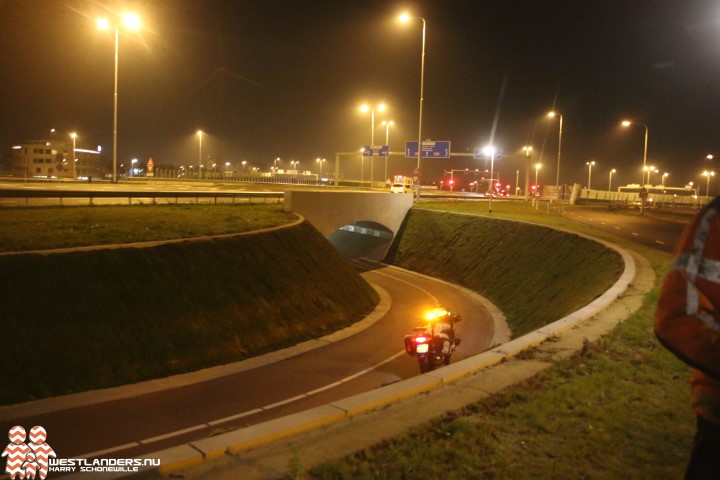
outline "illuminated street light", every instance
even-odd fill
[[[371,146],[375,145],[374,139],[375,125],[375,108],[371,107],[365,104],[360,107],[362,112],[371,111]],[[374,174],[373,169],[374,163],[374,159],[375,158],[371,157],[371,170],[370,185],[372,189],[373,178]],[[378,111],[382,112],[386,108],[385,104],[381,103],[376,107]]]
[[[563,119],[563,115],[559,113],[554,111],[550,111],[547,115],[549,118],[559,117],[559,124],[558,147],[558,155],[556,177],[556,187],[559,196],[560,190],[560,169],[561,153],[562,137]]]
[[[317,158],[316,161],[319,165],[319,177],[322,177],[322,166],[326,159]]]
[[[649,132],[647,125],[637,122],[627,120],[623,120],[621,125],[626,128],[632,125],[642,126],[645,130],[644,144],[643,165],[643,175],[642,179],[640,183],[641,187],[645,185],[645,176],[644,172],[646,171],[647,159],[648,140]]]
[[[703,172],[703,176],[707,177],[706,188],[706,197],[709,197],[709,184],[710,178],[711,176],[715,176],[715,172],[713,171],[707,171],[707,170]]]
[[[276,171],[277,169],[277,162],[281,161],[281,159],[282,158],[278,157],[273,160],[273,165],[275,169]]]
[[[425,54],[426,32],[426,22],[424,18],[420,17],[411,17],[408,13],[403,13],[399,18],[400,22],[407,23],[413,18],[421,20],[423,25],[422,32],[422,42],[421,65],[420,87],[419,110],[418,148],[417,171],[418,179],[418,194],[419,196],[420,174],[420,162],[422,150],[422,119],[423,111],[424,89],[424,74]]]
[[[616,172],[616,169],[612,169],[609,173],[609,184],[608,191],[611,192],[612,190],[612,180],[613,174],[617,173]]]
[[[76,165],[76,143],[77,133],[73,132],[69,134],[72,139],[73,144],[72,153],[73,174],[74,180],[77,180]]]
[[[665,187],[665,181],[669,174],[668,172],[664,172],[664,173],[661,178],[661,183],[663,190]]]
[[[588,167],[588,188],[587,186],[588,191],[588,195],[589,195],[589,191],[591,188],[591,179],[592,167],[597,163],[594,161],[589,161],[591,162],[586,162],[586,164]]]
[[[135,175],[135,171],[134,173],[135,168],[135,164],[139,161],[136,159],[132,159],[131,162],[131,167],[130,171],[131,175],[130,176],[134,177]]]
[[[389,126],[394,125],[394,121],[390,120],[392,121],[383,121],[382,123],[386,128],[386,138],[385,143],[388,147],[388,154],[390,149],[389,144]],[[386,156],[385,159],[385,163],[384,178],[388,180],[387,166],[388,168],[388,156]]]
[[[644,169],[642,170],[647,172],[647,184],[652,187],[651,179],[650,175],[653,173],[659,173],[659,169],[651,165],[643,168]]]
[[[489,195],[490,193],[489,202],[489,207],[488,212],[492,214],[492,202],[494,186],[493,171],[494,173],[494,158],[497,151],[494,146],[488,145],[483,150],[484,154],[490,157],[491,161],[490,180],[490,188]]]
[[[114,29],[115,35],[115,48],[114,59],[115,63],[114,72],[114,91],[113,148],[113,171],[112,182],[117,183],[117,133],[118,93],[118,80],[119,36],[119,27],[117,24],[113,26],[107,18],[101,18],[97,20],[97,27],[101,30],[109,30]],[[138,30],[140,27],[140,18],[136,14],[126,13],[122,15],[122,22],[128,30]]]
[[[525,193],[525,200],[528,200],[529,196],[529,179],[530,171],[531,159],[533,148],[532,146],[523,146],[522,150],[524,153],[526,158],[525,179],[524,185]]]
[[[202,130],[198,130],[197,132],[199,144],[198,170],[198,179],[202,178],[201,177],[202,152],[202,140],[204,132]]]
[[[538,183],[538,177],[539,171],[542,167],[541,163],[536,163],[534,167],[535,169],[535,185],[537,189]]]

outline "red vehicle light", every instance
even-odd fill
[[[415,342],[418,343],[424,343],[427,341],[427,337],[423,336],[419,336],[415,337]]]

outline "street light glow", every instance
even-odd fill
[[[123,23],[128,29],[134,30],[138,30],[141,25],[140,18],[137,14],[131,13],[125,13],[122,15]]]
[[[402,13],[399,17],[399,21],[402,23],[408,23],[410,19],[410,17],[408,13]]]
[[[621,125],[624,127],[629,127],[631,124],[631,122],[627,120],[625,120],[621,122]]]
[[[106,18],[100,18],[98,19],[97,20],[97,25],[98,29],[103,30],[107,30],[111,29],[109,20]]]

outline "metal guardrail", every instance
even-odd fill
[[[25,206],[29,206],[30,199],[58,199],[59,205],[63,206],[63,200],[73,198],[88,199],[88,204],[93,205],[93,199],[106,199],[110,198],[123,199],[127,198],[128,204],[132,204],[134,199],[150,199],[154,205],[158,199],[174,199],[176,204],[181,199],[195,199],[195,203],[200,203],[200,199],[212,199],[216,205],[219,199],[230,199],[232,204],[239,200],[249,202],[258,201],[255,203],[267,203],[271,201],[278,203],[284,199],[284,192],[184,192],[156,191],[152,192],[144,191],[75,191],[7,189],[0,189],[0,199],[25,199]]]

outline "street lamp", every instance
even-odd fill
[[[383,121],[382,123],[386,128],[386,138],[385,143],[388,147],[388,155],[390,150],[389,143],[389,126],[394,125],[394,121],[390,120],[392,121]],[[385,158],[385,162],[384,179],[388,179],[387,173],[388,161],[388,156],[386,156]]]
[[[119,29],[117,24],[112,26],[109,20],[105,18],[101,18],[97,20],[97,27],[102,30],[109,30],[114,27],[115,35],[115,49],[114,58],[115,62],[114,71],[114,91],[113,144],[113,171],[112,182],[117,183],[117,127],[118,123],[117,119],[118,107],[118,87]],[[140,27],[140,18],[136,14],[130,13],[126,13],[122,15],[122,22],[127,29],[132,30],[138,30]]]
[[[586,165],[588,165],[588,188],[587,186],[588,191],[588,195],[589,195],[589,191],[591,188],[591,179],[592,167],[597,163],[594,161],[590,161],[592,162],[586,162]]]
[[[418,189],[420,184],[420,162],[422,150],[422,118],[423,110],[424,88],[424,74],[425,54],[426,32],[426,22],[424,18],[420,17],[411,17],[408,13],[403,13],[398,19],[403,23],[408,23],[411,18],[420,19],[423,25],[422,32],[422,42],[421,65],[420,87],[419,108],[419,118],[418,141],[418,152],[417,167],[416,167],[418,178]]]
[[[623,120],[621,125],[626,128],[631,125],[635,125],[644,127],[645,131],[644,143],[643,166],[643,177],[641,181],[641,187],[645,186],[645,176],[644,172],[646,171],[647,159],[648,140],[649,130],[646,124],[627,120]],[[641,206],[641,214],[642,212],[642,204]]]
[[[665,181],[669,174],[668,172],[664,172],[661,179],[661,183],[663,190],[665,187]]]
[[[490,183],[490,188],[489,207],[488,212],[492,214],[492,203],[494,184],[493,176],[494,168],[494,157],[497,150],[492,146],[488,145],[483,149],[483,153],[491,158]]]
[[[130,170],[131,175],[130,176],[134,177],[135,175],[135,171],[134,173],[135,167],[134,165],[139,161],[136,159],[132,159],[131,162],[131,172]]]
[[[563,119],[563,115],[554,111],[550,111],[547,115],[548,117],[553,118],[558,115],[559,119],[559,125],[558,148],[558,155],[556,177],[556,187],[559,195],[560,191],[560,181],[559,183],[560,175],[561,148],[562,142],[562,133]]]
[[[612,180],[613,174],[617,173],[616,172],[616,169],[612,169],[609,173],[609,184],[608,191],[611,192],[612,190]]]
[[[533,146],[523,146],[522,150],[525,154],[526,159],[525,178],[525,183],[524,187],[525,191],[525,200],[529,199],[528,198],[529,192],[529,172],[530,168],[531,156],[533,150]]]
[[[534,169],[535,167],[535,183],[536,189],[538,186],[538,178],[539,170],[540,170],[542,166],[541,163],[536,163]]]
[[[706,197],[709,197],[709,184],[710,178],[711,176],[715,176],[715,172],[713,171],[707,171],[707,170],[703,172],[703,176],[707,177],[706,188]]]
[[[327,160],[325,159],[317,158],[316,161],[319,165],[319,176],[322,177],[322,164]]]
[[[280,157],[278,157],[274,159],[273,162],[274,169],[277,170],[277,162],[281,161]]]
[[[69,134],[72,139],[73,146],[72,151],[73,173],[74,180],[77,180],[76,165],[76,159],[75,161],[76,153],[76,143],[77,133],[73,132]]]
[[[375,108],[371,107],[366,104],[364,104],[360,107],[362,112],[371,111],[371,146],[375,145],[374,139],[375,123]],[[372,188],[373,177],[373,173],[374,159],[375,158],[371,157],[371,172],[370,185]],[[377,106],[377,110],[382,112],[387,107],[382,103]]]
[[[199,144],[198,169],[198,179],[202,178],[201,177],[202,152],[202,140],[204,132],[202,130],[198,130],[197,132]]]
[[[648,183],[651,187],[652,186],[651,179],[650,175],[653,173],[659,173],[659,169],[658,169],[653,166],[647,166],[643,168],[643,171],[647,171],[647,185]]]

